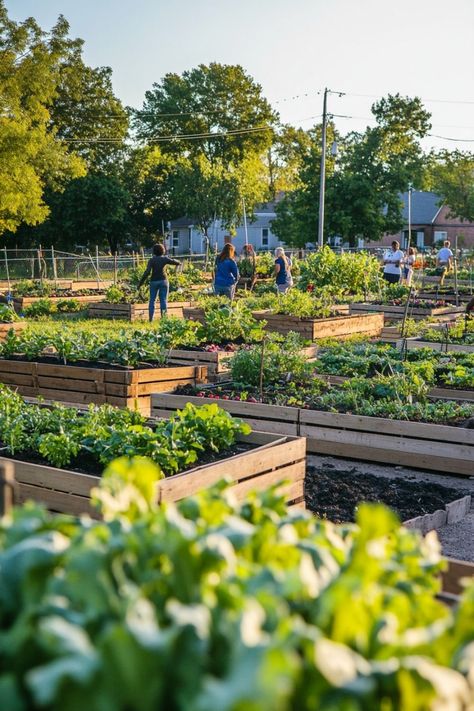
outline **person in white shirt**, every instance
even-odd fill
[[[453,253],[450,247],[450,241],[446,240],[443,247],[439,251],[437,255],[436,266],[437,270],[437,274],[441,277],[440,284],[442,284],[444,280],[446,273],[451,270],[453,261]]]
[[[383,262],[384,266],[383,277],[388,283],[399,283],[401,278],[401,264],[404,258],[404,254],[400,249],[400,245],[398,241],[393,241],[390,249],[385,252]]]

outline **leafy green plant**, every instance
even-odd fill
[[[0,304],[0,323],[9,323],[16,322],[20,320],[13,308],[8,305]]]
[[[468,708],[474,692],[472,665],[474,585],[468,586],[459,605],[452,611],[436,599],[443,562],[437,538],[402,529],[393,513],[380,505],[360,505],[355,525],[334,525],[303,512],[288,512],[282,499],[271,490],[237,503],[221,485],[171,507],[156,507],[153,492],[162,472],[142,458],[112,463],[94,495],[104,521],[50,515],[36,505],[17,510],[0,524],[0,567],[3,573],[0,600],[0,634],[6,642],[0,648],[0,695],[8,711],[76,709],[146,711],[162,708],[171,711],[288,711],[392,709]]]
[[[58,407],[49,409],[25,403],[22,398],[4,385],[0,385],[0,439],[3,449],[3,455],[16,455],[22,452],[39,454],[48,462],[57,467],[69,466],[82,458],[96,466],[108,464],[111,460],[121,456],[146,456],[158,463],[167,476],[184,470],[210,451],[217,454],[233,446],[239,435],[251,433],[250,427],[213,404],[197,407],[189,403],[168,420],[162,420],[152,427],[139,414],[121,410],[108,406],[92,407],[85,413],[79,413],[72,408]]]
[[[261,376],[264,387],[280,381],[292,380],[299,382],[311,378],[314,368],[301,353],[303,342],[299,334],[291,333],[285,339],[269,338],[261,345],[241,348],[232,356],[229,362],[232,380],[236,382],[256,387],[259,386]]]
[[[298,287],[305,291],[309,289],[315,292],[324,287],[330,286],[343,292],[352,294],[378,292],[380,279],[380,265],[376,258],[364,252],[335,254],[330,247],[326,246],[321,250],[307,256],[301,263]]]
[[[40,298],[37,302],[31,304],[24,308],[24,317],[32,319],[37,319],[47,317],[57,312],[57,305],[48,298]]]

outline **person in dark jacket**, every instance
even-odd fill
[[[165,255],[165,247],[161,244],[156,244],[153,248],[153,256],[148,262],[147,267],[139,283],[139,290],[149,275],[151,275],[150,282],[149,313],[149,322],[153,321],[156,297],[159,296],[161,316],[167,315],[167,302],[169,290],[169,283],[166,276],[166,266],[169,265],[179,266],[180,262]]]
[[[235,292],[235,287],[239,278],[239,272],[235,258],[235,248],[232,244],[226,243],[221,253],[217,257],[215,265],[214,290],[214,294],[226,296],[232,300]]]

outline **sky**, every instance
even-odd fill
[[[114,91],[126,106],[141,107],[145,93],[168,72],[179,73],[203,63],[217,62],[242,65],[261,86],[266,97],[279,112],[283,121],[308,129],[320,120],[324,86],[346,95],[330,94],[327,109],[335,115],[338,131],[364,130],[371,118],[370,107],[377,98],[390,93],[421,97],[432,116],[432,134],[444,138],[426,137],[423,144],[427,150],[431,147],[474,151],[474,0],[120,0],[4,0],[10,16],[17,21],[33,15],[44,29],[49,29],[61,13],[70,22],[72,36],[84,39],[84,61],[93,66],[110,66],[113,70]]]

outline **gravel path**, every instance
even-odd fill
[[[311,466],[325,470],[330,469],[345,471],[352,468],[355,477],[359,473],[395,479],[430,482],[443,485],[450,488],[459,489],[460,497],[468,493],[472,495],[471,513],[461,522],[444,527],[438,530],[438,535],[445,555],[451,557],[474,562],[474,477],[459,476],[438,474],[427,471],[422,471],[400,466],[384,465],[354,460],[322,456],[308,455],[308,462]]]

